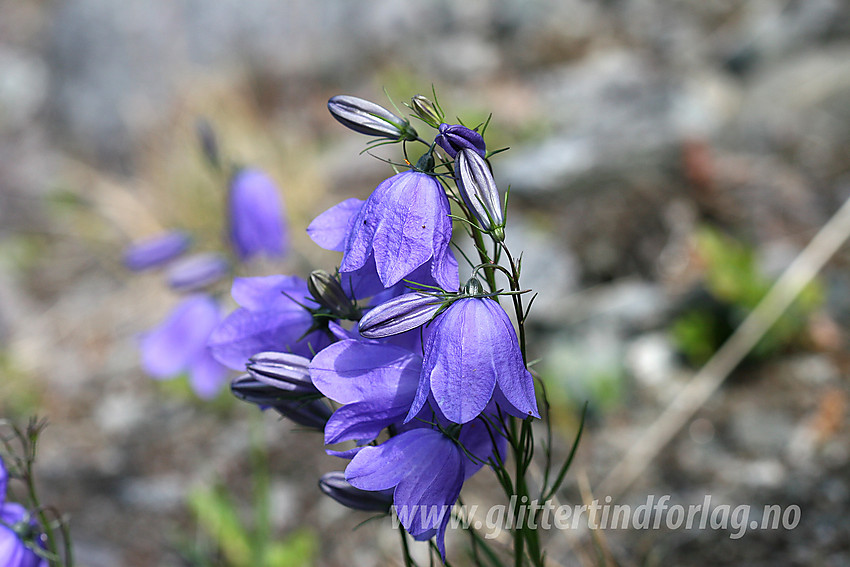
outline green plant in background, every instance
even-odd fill
[[[250,456],[250,476],[253,500],[250,508],[252,516],[249,522],[243,520],[234,497],[223,484],[197,488],[189,494],[187,503],[204,535],[212,542],[213,549],[206,552],[195,549],[187,552],[194,565],[202,566],[225,565],[229,567],[306,567],[314,564],[318,543],[317,535],[307,529],[299,529],[283,539],[276,537],[271,527],[270,492],[268,457],[260,419],[257,415],[253,423]]]
[[[672,322],[671,331],[675,343],[690,363],[698,366],[705,363],[756,306],[770,289],[772,282],[761,270],[755,250],[744,243],[707,225],[696,233],[696,252],[704,267],[702,296],[688,305]],[[771,357],[783,350],[800,344],[810,315],[823,303],[823,286],[816,280],[807,286],[788,310],[759,342],[749,355],[749,360],[761,360]]]

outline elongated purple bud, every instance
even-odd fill
[[[290,353],[272,352],[262,352],[251,357],[247,366],[248,373],[258,381],[280,390],[280,397],[300,397],[312,395],[320,395],[319,391],[312,383],[308,369],[310,360],[302,356]]]
[[[319,487],[322,492],[344,506],[356,510],[374,512],[388,512],[393,501],[391,491],[367,491],[356,488],[345,479],[344,471],[335,471],[323,475],[319,481]]]
[[[456,158],[458,152],[464,149],[468,149],[478,153],[483,159],[486,155],[486,146],[483,137],[476,131],[461,125],[450,125],[443,123],[438,126],[439,134],[436,138],[436,142],[452,159]]]
[[[174,263],[166,273],[166,280],[171,288],[180,292],[188,292],[198,290],[217,282],[229,273],[229,265],[226,259],[218,253],[201,253],[189,256]]]
[[[441,298],[420,292],[413,292],[396,297],[377,306],[362,317],[359,323],[359,331],[363,337],[373,339],[381,338],[399,334],[422,326],[433,318],[444,302]]]
[[[393,140],[413,140],[417,138],[417,134],[415,130],[406,119],[399,117],[383,107],[372,102],[356,97],[348,95],[337,95],[328,100],[328,108],[334,118],[345,126],[357,132],[367,135],[387,138]]]
[[[134,243],[125,250],[124,257],[124,263],[126,267],[134,271],[140,271],[164,265],[182,254],[188,249],[190,242],[188,235],[180,231],[169,231]]]
[[[465,149],[458,152],[455,164],[455,175],[462,198],[483,229],[492,233],[500,240],[504,240],[504,217],[496,184],[486,160],[473,150]]]
[[[257,405],[262,409],[273,409],[285,417],[303,426],[322,430],[333,412],[329,406],[320,399],[292,399],[285,391],[260,381],[250,374],[245,374],[231,381],[231,392],[239,399]]]

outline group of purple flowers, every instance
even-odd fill
[[[444,532],[464,482],[485,465],[502,470],[508,444],[517,445],[515,421],[539,416],[534,385],[514,324],[499,301],[511,293],[519,295],[517,267],[507,272],[512,291],[504,293],[494,287],[499,266],[484,253],[484,239],[489,237],[498,259],[505,239],[505,209],[491,172],[482,130],[445,122],[441,107],[425,97],[415,96],[409,106],[416,116],[435,131],[432,139],[423,139],[408,120],[374,103],[350,96],[335,96],[327,103],[332,116],[350,129],[377,138],[377,144],[402,143],[407,157],[408,144],[421,143],[427,148],[418,161],[395,164],[399,172],[379,184],[365,201],[351,197],[317,216],[306,230],[319,247],[343,253],[339,267],[332,273],[316,269],[307,280],[292,275],[234,278],[231,295],[239,307],[222,320],[217,300],[197,291],[182,301],[163,324],[142,338],[143,365],[153,377],[167,377],[188,371],[199,395],[213,395],[226,367],[244,373],[230,383],[233,394],[264,409],[273,409],[303,426],[323,430],[325,445],[348,444],[326,450],[349,461],[344,472],[328,473],[319,484],[326,494],[351,508],[376,511],[430,509],[438,514],[398,514],[404,529],[417,540],[433,540],[445,559]],[[243,170],[230,182],[231,240],[240,260],[260,251],[272,255],[284,252],[280,224],[271,219],[281,208],[267,193],[269,180],[253,170]],[[172,234],[133,248],[126,263],[136,269],[160,264],[187,249],[185,238]],[[462,284],[452,244],[453,225],[460,225],[475,238],[482,263],[468,262],[471,275]],[[168,270],[172,282],[181,266]]]

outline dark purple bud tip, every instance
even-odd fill
[[[420,327],[432,319],[443,304],[443,300],[438,297],[420,292],[412,292],[392,299],[377,306],[362,317],[359,323],[359,331],[363,337],[373,339],[381,338],[399,334]]]
[[[334,118],[348,128],[365,135],[382,137],[394,140],[413,140],[417,138],[417,133],[406,119],[399,117],[383,107],[367,100],[348,95],[338,95],[331,98],[328,102],[328,108]]]
[[[208,286],[222,279],[229,271],[229,264],[223,256],[215,253],[199,253],[180,260],[172,265],[165,274],[169,286],[173,289],[180,292],[188,292],[198,290]]]
[[[436,142],[453,160],[461,149],[469,149],[477,153],[483,158],[486,156],[486,146],[483,137],[476,131],[461,125],[449,125],[444,123],[439,125],[439,134],[436,138]]]
[[[328,310],[331,314],[340,319],[358,320],[360,316],[360,311],[349,296],[344,291],[338,278],[323,270],[314,270],[310,275],[307,282],[308,290],[319,305]]]
[[[392,496],[391,491],[368,491],[355,488],[345,478],[344,471],[335,471],[322,476],[319,481],[319,487],[322,492],[344,506],[356,510],[375,512],[388,512],[392,504]]]
[[[262,409],[272,408],[285,417],[300,425],[322,431],[325,425],[332,414],[331,408],[320,399],[313,399],[300,397],[294,398],[284,390],[267,384],[258,380],[250,374],[245,374],[231,381],[231,392],[239,399],[257,405]]]
[[[161,266],[169,262],[184,253],[189,248],[190,240],[186,234],[180,231],[169,231],[134,243],[125,250],[124,257],[124,263],[126,267],[134,271],[139,271]]]
[[[312,383],[309,372],[310,360],[302,356],[290,353],[272,352],[263,352],[252,356],[247,366],[248,373],[258,381],[279,390],[279,397],[300,397],[313,395],[317,396],[321,394]]]

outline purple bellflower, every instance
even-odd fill
[[[465,149],[471,150],[479,154],[482,158],[486,157],[486,146],[483,137],[476,131],[461,125],[449,125],[444,123],[439,125],[439,133],[436,138],[436,142],[451,158],[455,158],[460,150]]]
[[[5,501],[8,474],[1,458],[0,460],[0,564],[4,567],[48,567],[48,561],[37,554],[33,549],[32,545],[40,545],[35,541],[39,536],[38,527],[32,519],[30,513],[20,504]]]
[[[352,272],[364,267],[372,257],[380,280],[386,289],[396,284],[427,262],[431,261],[431,273],[435,281],[446,290],[456,290],[458,285],[458,265],[449,246],[452,233],[452,224],[448,200],[442,187],[435,177],[416,171],[404,171],[382,182],[370,196],[355,216],[345,243],[344,255],[340,268],[340,272]]]
[[[493,398],[505,404],[504,410],[519,417],[539,416],[535,399],[533,378],[525,367],[515,331],[509,317],[497,302],[488,298],[467,297],[454,302],[433,321],[425,349],[421,376],[415,400],[406,419],[412,420],[431,396],[445,417],[455,423],[467,423],[479,415]]]
[[[355,221],[365,202],[358,199],[351,198],[344,201],[322,213],[314,219],[307,229],[308,234],[314,242],[324,249],[344,252],[349,235],[352,231]],[[386,287],[378,274],[373,253],[362,266],[354,271],[341,273],[342,287],[352,298],[360,300],[371,297],[373,306],[406,291],[406,284],[402,281],[390,287]],[[428,285],[439,285],[432,275],[432,261],[423,264],[411,272],[404,279],[417,283]],[[451,289],[458,289],[456,280],[452,285]],[[451,256],[448,262],[453,262],[455,257]]]
[[[408,350],[388,344],[353,340],[344,340],[331,345],[317,354],[310,363],[310,375],[314,384],[325,396],[343,405],[332,415],[325,428],[325,444],[333,444],[348,440],[369,441],[376,438],[386,426],[402,422],[409,410],[415,394],[421,369],[422,357]]]
[[[288,245],[285,232],[283,214],[283,204],[278,190],[271,178],[260,170],[247,168],[236,171],[230,183],[228,199],[231,243],[239,258],[244,261],[261,254],[271,257],[279,257],[284,255]]]
[[[208,295],[198,294],[186,298],[177,305],[162,324],[144,334],[141,339],[142,368],[151,376],[158,379],[169,379],[188,371],[191,387],[201,398],[208,399],[214,397],[226,380],[227,370],[213,358],[207,346],[207,341],[214,329],[218,326],[222,319],[221,309],[215,300]]]
[[[124,265],[132,271],[139,271],[162,266],[185,252],[190,244],[190,238],[182,231],[169,231],[134,243],[125,250],[124,257]]]
[[[235,279],[231,291],[232,298],[241,306],[233,312],[212,332],[208,343],[215,359],[226,366],[236,370],[244,370],[246,364],[254,354],[265,351],[286,352],[308,356],[328,345],[330,340],[322,331],[314,330],[312,314],[305,307],[313,304],[305,281],[298,276],[272,276]]]

